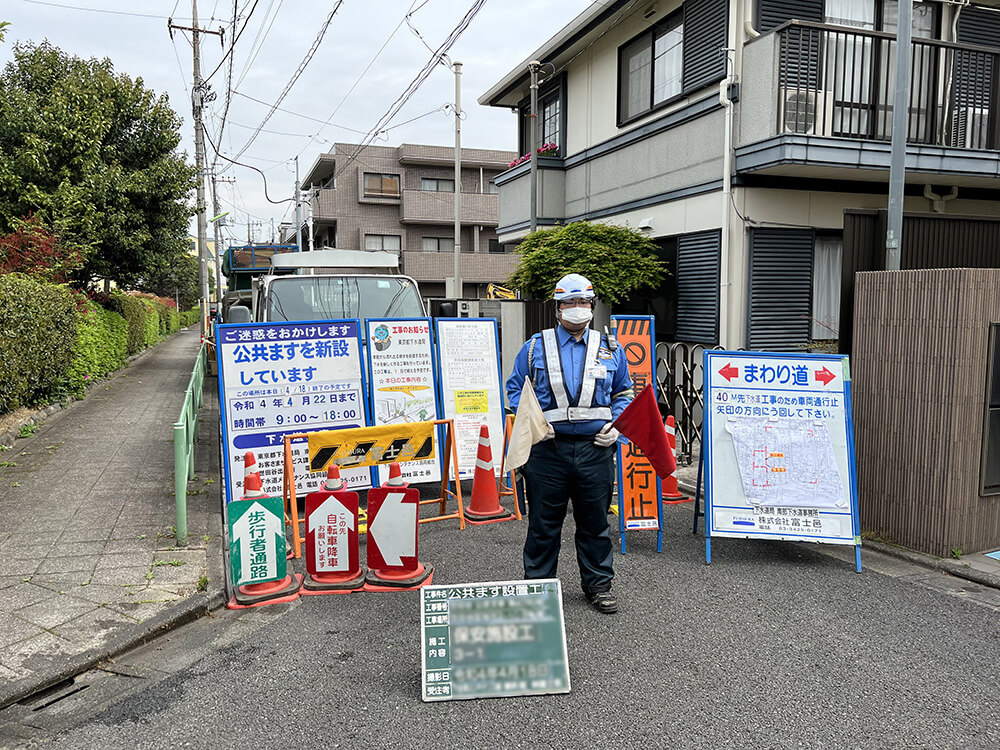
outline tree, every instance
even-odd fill
[[[84,284],[100,277],[130,287],[142,276],[156,271],[187,250],[187,219],[194,212],[187,201],[194,184],[195,171],[178,151],[181,120],[170,108],[165,95],[156,96],[138,79],[115,73],[111,60],[83,59],[70,56],[45,42],[40,45],[14,45],[14,57],[0,76],[0,235],[11,231],[18,220],[32,214],[67,246],[80,249],[84,261],[74,278]]]
[[[69,280],[69,275],[82,265],[81,254],[74,248],[66,247],[53,235],[41,225],[37,218],[33,216],[24,221],[16,221],[14,229],[10,234],[0,237],[0,274],[13,273],[20,273],[38,281],[62,284]]]
[[[519,262],[507,285],[537,299],[551,299],[557,281],[568,272],[580,273],[591,281],[598,297],[609,304],[619,302],[635,290],[658,286],[667,270],[656,256],[657,245],[637,231],[627,227],[577,221],[566,226],[539,230],[529,235],[518,247]]]
[[[169,263],[143,280],[139,285],[142,290],[159,296],[177,301],[179,310],[187,310],[197,305],[200,298],[200,290],[199,261],[197,257],[187,254],[171,258]]]

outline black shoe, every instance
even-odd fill
[[[618,606],[616,598],[609,590],[604,592],[596,592],[587,594],[586,597],[589,603],[596,609],[603,614],[612,614],[618,612]]]

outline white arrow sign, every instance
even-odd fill
[[[316,566],[317,572],[325,571],[329,572],[349,570],[350,560],[347,553],[349,542],[349,535],[348,530],[353,531],[355,527],[354,513],[346,507],[334,496],[330,495],[309,515],[307,524],[310,529],[317,529],[322,526],[333,526],[335,530],[334,536],[328,532],[325,538],[327,549],[331,547],[345,553],[339,556],[339,562],[336,566],[325,562],[321,565],[320,560],[329,560],[331,555],[319,555],[320,537],[316,535]],[[346,525],[341,526],[340,519],[346,519]],[[332,523],[328,520],[333,517]]]
[[[277,544],[275,539],[276,535],[284,538],[282,521],[265,507],[256,501],[241,517],[233,526],[234,534],[240,543],[241,577],[241,583],[249,581],[270,579],[277,577]],[[264,543],[263,549],[266,556],[267,571],[265,576],[254,576],[251,572],[251,566],[253,558],[250,545],[253,538],[263,539]],[[258,512],[263,513],[263,537],[260,536],[260,524],[255,524],[251,530],[250,516]],[[252,530],[257,536],[252,536]]]
[[[398,566],[402,565],[401,556],[416,556],[417,503],[404,503],[405,493],[391,493],[387,494],[368,530],[369,536],[375,543],[387,565]]]

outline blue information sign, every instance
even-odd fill
[[[857,570],[860,570],[860,543],[849,364],[846,356],[813,354],[785,354],[733,351],[704,351],[705,394],[706,556],[710,560],[712,536],[819,542],[857,546]]]
[[[368,425],[359,322],[353,319],[302,323],[272,323],[222,325],[217,328],[217,352],[219,367],[219,390],[227,502],[241,498],[243,477],[242,462],[246,451],[253,450],[266,494],[282,495],[284,437],[289,434]],[[305,439],[292,444],[298,496],[314,490],[318,478],[309,474]],[[371,485],[370,469],[344,470],[343,475],[351,488]]]

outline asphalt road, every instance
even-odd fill
[[[1000,742],[1000,592],[866,552],[866,571],[857,575],[852,554],[830,555],[804,544],[714,540],[711,567],[704,564],[704,539],[690,535],[690,505],[668,509],[663,553],[656,553],[653,533],[631,532],[627,557],[615,556],[620,613],[603,617],[588,606],[580,593],[568,521],[561,563],[572,692],[568,695],[429,703],[420,701],[420,635],[417,593],[374,593],[304,598],[292,604],[215,614],[82,677],[62,691],[0,713],[0,741],[10,747],[39,744],[47,748],[198,748],[255,747],[404,748],[666,747],[675,748],[995,748]],[[436,566],[435,583],[518,579],[524,524],[510,522],[460,530],[450,521],[421,527],[421,559]]]

